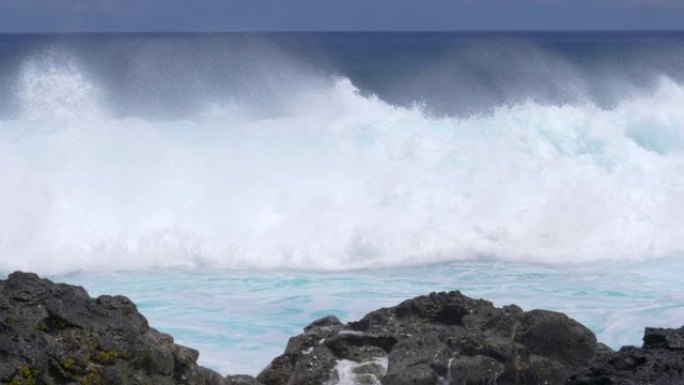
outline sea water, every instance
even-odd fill
[[[152,325],[201,351],[200,362],[225,373],[258,373],[308,322],[331,313],[349,322],[378,307],[437,290],[457,290],[501,304],[563,311],[589,326],[607,345],[638,344],[644,326],[680,326],[684,310],[681,278],[684,243],[684,33],[673,32],[615,33],[501,33],[0,35],[0,271],[30,270],[60,281],[82,285],[93,294],[122,294],[132,297]]]
[[[206,268],[123,272],[78,273],[52,277],[56,280],[82,285],[94,294],[124,293],[134,300],[153,326],[174,336],[177,342],[200,350],[200,363],[224,373],[258,373],[274,358],[282,353],[289,337],[302,333],[302,328],[314,320],[332,314],[346,322],[360,319],[366,313],[381,307],[393,306],[406,299],[436,291],[458,290],[471,297],[488,299],[498,306],[515,303],[527,310],[546,309],[564,312],[592,329],[600,341],[614,348],[624,345],[640,345],[644,326],[679,327],[684,317],[684,282],[681,278],[684,262],[676,258],[638,263],[578,267],[569,269],[535,264],[500,262],[462,262],[341,272],[263,271],[220,270]]]

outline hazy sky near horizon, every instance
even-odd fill
[[[139,31],[229,31],[366,30],[573,30],[650,29],[684,29],[684,0],[0,0],[0,32]]]

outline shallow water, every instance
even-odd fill
[[[133,299],[153,326],[174,336],[177,342],[200,350],[200,363],[224,373],[241,373],[256,374],[284,349],[288,338],[299,333],[309,322],[329,314],[334,314],[344,321],[351,321],[378,307],[391,306],[411,297],[441,290],[460,290],[467,295],[491,300],[498,306],[515,303],[527,310],[538,308],[550,309],[564,312],[591,328],[600,340],[616,348],[624,344],[639,344],[645,326],[664,326],[677,327],[684,324],[684,282],[679,278],[684,262],[676,259],[664,259],[646,263],[612,264],[573,268],[514,263],[488,262],[463,262],[399,268],[329,273],[295,271],[155,270],[123,272],[82,273],[51,277],[57,280],[82,285],[93,295],[122,293]]]

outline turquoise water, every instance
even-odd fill
[[[499,306],[515,302],[525,309],[542,308],[565,312],[591,328],[602,341],[616,348],[624,344],[639,344],[644,326],[681,326],[684,322],[684,282],[680,277],[684,262],[677,259],[665,259],[646,263],[608,264],[577,268],[498,262],[460,262],[422,266],[329,273],[296,271],[242,271],[193,269],[189,270],[156,270],[98,273],[81,273],[50,277],[56,280],[82,285],[93,295],[108,294],[124,294],[133,299],[153,326],[174,336],[179,343],[193,347],[200,351],[200,362],[223,373],[243,373],[256,374],[284,349],[289,337],[298,334],[303,326],[322,316],[334,314],[344,321],[351,321],[378,307],[394,305],[410,297],[443,290],[460,290],[470,296],[490,299]]]

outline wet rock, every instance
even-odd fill
[[[409,370],[401,371],[396,371],[389,373],[383,378],[382,383],[384,385],[435,385],[439,384],[439,378],[434,371],[427,364],[419,364],[410,367]]]
[[[576,369],[588,365],[596,355],[597,342],[593,333],[583,325],[571,319],[565,314],[543,310],[534,310],[523,314],[516,340],[525,346],[528,352],[540,356],[548,357],[563,364],[570,369]]]
[[[496,384],[499,377],[504,371],[504,365],[495,359],[487,356],[477,355],[475,356],[462,356],[452,361],[450,366],[451,384],[456,385],[483,384]]]
[[[0,384],[97,384],[220,385],[225,384],[224,378],[215,372],[197,365],[198,351],[174,344],[173,338],[150,327],[147,321],[138,311],[134,303],[122,296],[102,296],[96,299],[91,298],[83,288],[62,284],[56,284],[32,273],[12,273],[6,280],[0,280]]]
[[[254,377],[246,375],[235,375],[231,376],[227,376],[225,380],[226,381],[225,385],[261,385],[261,383],[257,381]]]
[[[544,356],[532,355],[528,359],[526,365],[526,370],[521,372],[519,378],[522,379],[521,383],[546,384],[563,384],[568,378],[570,374],[567,367],[562,365],[557,361]]]
[[[449,361],[453,354],[451,349],[435,334],[429,334],[424,336],[420,335],[414,336],[403,340],[395,345],[389,354],[388,367],[388,374],[397,374],[401,375],[406,372],[411,371],[413,366],[425,364],[429,367],[439,376],[445,376],[448,370]]]
[[[266,385],[290,384],[313,385],[326,383],[331,377],[332,371],[336,364],[335,356],[323,345],[309,346],[303,351],[287,353],[278,357],[265,369],[257,376],[257,380]]]
[[[396,343],[395,339],[388,336],[349,332],[343,331],[326,339],[324,343],[336,357],[340,357],[358,362],[364,361],[374,357],[386,356]]]
[[[336,384],[342,381],[334,369],[337,363],[351,361],[360,365],[385,356],[388,363],[386,373],[378,372],[371,377],[353,376],[355,383],[381,380],[382,385],[436,385],[450,380],[455,384],[495,383],[499,385],[528,384],[562,384],[575,371],[591,363],[599,349],[594,335],[585,327],[561,313],[538,310],[526,312],[514,305],[498,308],[488,301],[469,298],[458,292],[444,292],[419,297],[403,302],[395,307],[379,309],[368,314],[360,320],[343,325],[336,319],[323,319],[310,324],[301,335],[292,338],[284,354],[277,358],[257,378],[266,385],[299,384],[302,368],[308,369],[321,384]],[[311,362],[309,356],[315,352],[326,359]]]
[[[673,351],[680,350],[684,351],[684,327],[677,329],[649,328],[645,328],[645,333],[643,339],[644,343],[642,348],[649,349],[664,349]]]
[[[599,342],[597,345],[597,350],[595,360],[597,360],[601,358],[610,354],[615,353],[613,352],[615,351],[605,344]]]
[[[317,320],[313,322],[309,325],[304,328],[305,333],[306,332],[316,328],[322,329],[327,328],[331,328],[337,326],[342,326],[342,324],[336,316],[328,316]]]
[[[371,362],[362,363],[357,367],[353,369],[353,373],[360,375],[364,375],[365,374],[370,375],[376,378],[381,378],[386,375],[387,368],[380,364],[381,363],[371,361]]]
[[[624,347],[616,352],[606,352],[598,356],[596,360],[588,367],[573,375],[567,384],[572,385],[677,385],[684,384],[684,352],[682,342],[684,338],[684,327],[677,329],[665,329],[647,328],[643,339],[644,343],[641,348],[633,347]]]

